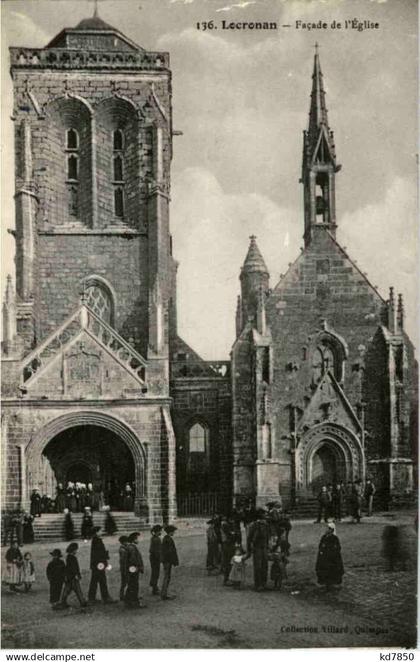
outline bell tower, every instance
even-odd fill
[[[312,78],[312,87],[308,129],[304,131],[304,138],[301,182],[304,188],[304,215],[305,219],[304,238],[305,246],[309,245],[317,229],[328,230],[335,238],[336,226],[335,195],[335,175],[342,167],[336,163],[334,136],[329,127],[323,82],[318,49],[318,43],[315,47],[314,66]]]

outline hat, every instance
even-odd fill
[[[165,532],[168,534],[176,531],[177,529],[178,528],[172,525],[168,525],[164,527]]]
[[[152,533],[159,532],[161,531],[163,527],[160,525],[154,525],[151,529],[151,531]]]
[[[101,527],[99,526],[95,526],[92,528],[92,532],[95,533],[99,532],[101,529]]]
[[[85,506],[84,509],[86,511],[90,511],[91,509],[89,506]]]
[[[336,528],[336,526],[334,522],[330,521],[327,522],[327,527],[331,529],[335,532]]]
[[[56,548],[51,552],[50,551],[50,555],[58,558],[62,556],[62,553],[60,549]]]
[[[211,525],[209,524],[214,524],[214,520],[213,519],[209,519],[211,520],[207,521],[207,524]]]
[[[77,550],[78,550],[78,544],[75,542],[73,542],[69,544],[66,550],[66,553],[71,553]]]
[[[120,544],[123,544],[129,541],[128,536],[122,535],[124,536],[120,536],[119,539]]]
[[[130,534],[129,533],[128,540],[130,542],[132,542],[137,539],[136,538],[140,536],[140,532],[134,532]]]

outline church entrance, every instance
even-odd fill
[[[335,448],[326,442],[319,447],[312,456],[311,479],[311,487],[314,492],[318,493],[323,485],[335,484],[346,480],[346,474],[345,459],[340,452],[339,448]]]
[[[135,467],[133,457],[129,449],[122,439],[114,432],[105,428],[93,425],[85,425],[70,428],[62,431],[50,440],[43,450],[42,461],[46,468],[45,476],[49,491],[54,499],[58,483],[62,484],[64,488],[70,483],[85,486],[92,485],[94,495],[93,504],[95,509],[99,509],[104,505],[110,505],[113,510],[133,510],[135,493]],[[77,509],[81,509],[78,499]]]

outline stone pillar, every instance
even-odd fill
[[[3,347],[5,355],[9,355],[13,354],[17,331],[16,316],[16,310],[15,295],[11,276],[8,274],[7,279],[5,297],[2,310],[3,316]]]

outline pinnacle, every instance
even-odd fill
[[[258,271],[268,273],[268,270],[264,260],[256,242],[256,238],[255,235],[250,235],[250,243],[248,251],[241,271],[252,272]]]

